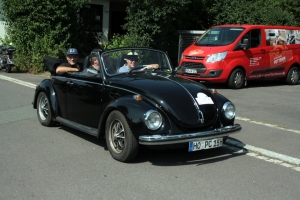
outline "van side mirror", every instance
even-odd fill
[[[247,49],[249,45],[249,40],[247,39],[243,39],[242,44],[241,42],[240,46],[242,49]]]

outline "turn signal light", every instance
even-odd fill
[[[134,94],[133,98],[138,101],[142,101],[143,99],[141,95],[139,94],[135,95]]]
[[[218,93],[216,89],[209,89],[212,94],[217,94]]]

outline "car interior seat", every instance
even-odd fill
[[[56,75],[56,69],[59,65],[63,63],[67,63],[67,60],[66,59],[62,59],[56,58],[49,56],[45,56],[43,59],[44,66],[45,70],[50,72],[52,76],[53,75]]]
[[[91,64],[90,60],[90,56],[86,56],[84,59],[83,64],[83,69],[81,70],[85,70],[84,69],[89,67]]]
[[[126,64],[126,60],[124,60],[127,55],[128,54],[122,54],[118,57],[118,61],[117,64],[118,62],[118,67],[117,72],[119,69],[120,68],[125,65],[123,64]]]

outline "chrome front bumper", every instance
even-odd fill
[[[139,136],[139,143],[145,145],[161,145],[176,144],[194,141],[204,140],[214,138],[222,137],[226,136],[239,132],[242,128],[239,124],[235,124],[231,126],[226,126],[224,127],[211,130],[202,132],[190,133],[181,134],[169,135],[145,135]]]

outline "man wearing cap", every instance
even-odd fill
[[[67,58],[68,63],[63,63],[59,65],[56,69],[56,74],[61,75],[68,72],[78,72],[82,70],[82,67],[77,63],[79,58],[79,56],[78,52],[76,48],[69,48],[67,51],[66,60]]]
[[[139,57],[138,59],[138,55],[135,51],[134,53],[130,52],[125,56],[124,60],[127,62],[119,69],[119,73],[129,72],[130,70],[137,69],[143,70],[148,69],[156,69],[160,66],[158,64],[140,65],[138,65]]]

